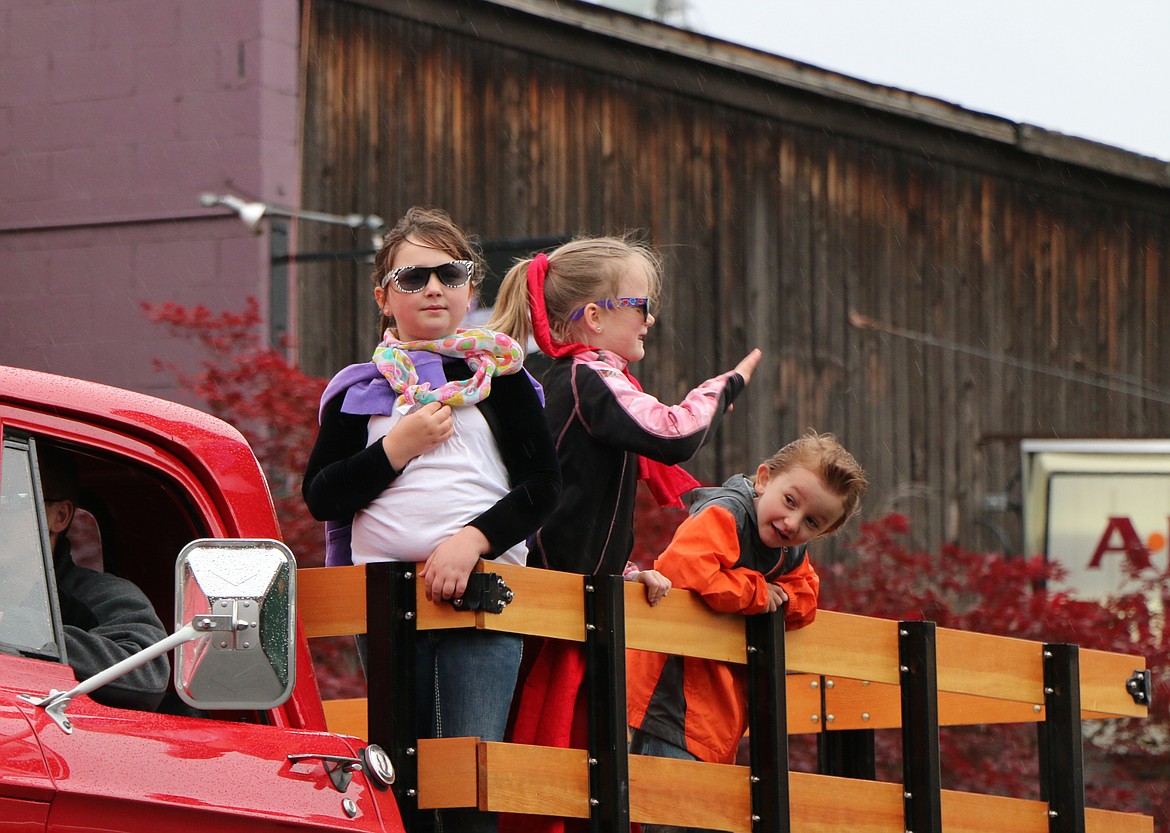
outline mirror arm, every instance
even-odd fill
[[[142,666],[176,647],[207,634],[198,629],[194,623],[189,623],[173,634],[117,663],[80,683],[70,690],[63,692],[52,690],[42,698],[36,698],[31,695],[20,695],[22,699],[46,710],[66,733],[71,733],[71,725],[63,712],[74,697],[89,693]]]

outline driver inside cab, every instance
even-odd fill
[[[68,533],[74,517],[80,492],[77,463],[72,454],[56,447],[42,446],[37,448],[43,495],[68,661],[81,682],[116,663],[165,638],[167,632],[146,595],[133,582],[115,575],[78,566],[74,562]],[[163,655],[96,690],[89,696],[107,706],[153,711],[157,710],[167,690],[170,668],[168,657]]]

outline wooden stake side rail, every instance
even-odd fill
[[[790,734],[810,734],[820,732],[822,725],[821,695],[819,688],[819,677],[815,675],[793,675],[787,676],[787,720]],[[366,698],[326,699],[323,704],[329,729],[338,733],[368,739],[367,702]],[[896,688],[893,693],[896,702],[898,694]],[[883,727],[871,727],[867,725],[862,728],[887,728]],[[1012,720],[1002,722],[1025,722]]]
[[[420,806],[426,808],[459,807],[478,799],[480,808],[501,812],[537,813],[587,819],[589,812],[589,777],[586,751],[500,743],[475,743],[470,739],[420,740]],[[633,756],[629,758],[632,821],[709,827],[741,833],[751,833],[749,767]],[[794,772],[790,773],[791,802],[791,829],[796,833],[904,833],[902,785]],[[952,833],[1048,833],[1048,806],[1045,802],[944,790],[942,800],[943,829]],[[1086,833],[1153,833],[1153,819],[1147,816],[1090,809],[1086,811]],[[695,803],[696,795],[712,799]]]
[[[898,672],[897,623],[891,620],[820,610],[813,625],[786,634],[787,671],[821,675],[835,682],[826,691],[828,712],[841,722],[832,728],[896,728]],[[937,651],[940,722],[948,725],[1043,721],[1042,643],[1032,641],[938,628]],[[585,631],[579,576],[491,563],[485,568],[501,575],[516,596],[502,614],[470,613],[426,601],[419,583],[417,605],[419,630],[467,626],[583,642]],[[645,603],[641,584],[631,583],[626,588],[627,648],[670,652],[737,663],[746,663],[742,616],[712,612],[696,594],[677,590],[653,608]],[[298,575],[300,618],[307,637],[348,635],[365,631],[364,567],[303,568]],[[1091,650],[1081,651],[1081,696],[1084,718],[1146,717],[1147,708],[1134,702],[1124,685],[1133,672],[1146,669],[1144,657]]]
[[[787,729],[789,733],[900,728],[903,721],[898,622],[821,610],[812,626],[785,635],[784,642]],[[473,806],[492,810],[589,818],[590,770],[586,750],[544,748],[459,738],[418,741],[418,807]],[[1043,643],[937,628],[933,651],[939,726],[1046,721]],[[750,768],[628,756],[629,818],[633,821],[709,827],[751,833]],[[586,634],[582,576],[483,562],[481,569],[499,574],[516,595],[502,613],[467,612],[425,601],[421,582],[416,582],[417,629],[472,627],[584,642]],[[641,584],[624,585],[625,646],[745,664],[745,617],[713,613],[696,594],[677,590],[654,608],[646,604]],[[902,785],[790,771],[788,830],[814,833],[847,830],[865,833],[894,833],[907,829]],[[309,638],[366,632],[365,571],[363,567],[301,569],[298,578],[300,624]],[[1048,803],[945,791],[941,793],[942,828],[948,833],[984,832],[993,818],[996,831],[1046,833],[1052,829]],[[1126,680],[1146,666],[1142,657],[1087,650],[1079,652],[1079,699],[1082,718],[1144,717],[1148,711],[1127,692]],[[367,702],[363,699],[326,701],[326,717],[332,730],[367,738]],[[1092,833],[1152,833],[1152,818],[1085,809],[1083,829]],[[717,801],[695,801],[695,796],[719,796]]]

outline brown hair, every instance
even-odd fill
[[[370,277],[374,287],[379,287],[400,247],[409,240],[428,247],[451,254],[455,259],[470,260],[475,264],[472,276],[473,291],[479,284],[485,271],[482,256],[477,246],[461,228],[454,223],[446,212],[435,208],[415,206],[410,208],[384,238],[382,246],[374,257],[374,270]],[[383,314],[379,331],[379,336],[389,327],[393,326],[393,321]]]
[[[572,334],[575,323],[569,317],[587,303],[618,298],[621,282],[631,260],[644,265],[649,283],[648,293],[652,304],[659,298],[662,278],[661,258],[651,246],[627,234],[622,236],[579,238],[564,244],[548,255],[548,268],[544,290],[550,333],[559,342],[577,341]],[[527,278],[531,257],[517,261],[504,278],[487,328],[505,333],[524,344],[532,333]]]
[[[804,435],[786,445],[762,463],[772,476],[797,467],[805,468],[820,477],[829,491],[842,500],[843,512],[839,520],[821,534],[827,535],[835,532],[860,511],[860,500],[868,484],[864,470],[852,455],[846,451],[834,435],[809,429]]]

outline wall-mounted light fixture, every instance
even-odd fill
[[[198,200],[207,208],[222,207],[231,210],[255,234],[261,234],[261,221],[270,219],[268,240],[270,268],[268,286],[268,315],[269,345],[289,350],[290,358],[294,358],[289,338],[293,303],[290,294],[290,265],[299,261],[352,259],[357,262],[372,262],[374,254],[382,248],[385,220],[376,214],[364,215],[355,213],[343,215],[289,208],[263,202],[247,200],[237,196],[202,193]],[[364,230],[370,233],[370,249],[360,249],[349,252],[317,252],[299,255],[291,251],[286,218],[345,226],[355,231]]]
[[[266,217],[283,217],[345,226],[352,229],[365,229],[373,233],[372,248],[376,250],[381,248],[382,242],[381,230],[385,227],[385,220],[376,214],[363,215],[355,213],[342,215],[307,210],[293,209],[256,201],[248,201],[233,195],[220,195],[204,192],[200,197],[200,203],[207,207],[224,207],[233,211],[256,234],[260,233],[259,223]]]

